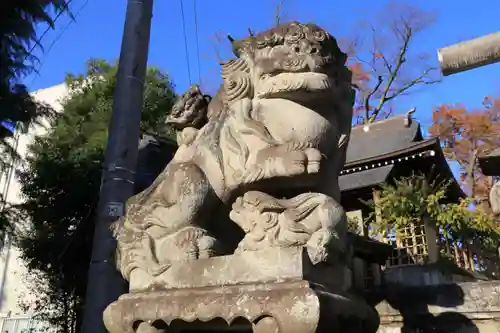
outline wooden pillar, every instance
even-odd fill
[[[500,181],[497,181],[492,187],[490,191],[489,198],[492,210],[494,214],[500,217]]]
[[[375,219],[377,224],[381,224],[382,222],[382,214],[381,209],[380,209],[378,204],[380,200],[380,196],[379,191],[378,191],[374,189],[372,192],[372,198],[374,203],[375,215]],[[382,235],[377,235],[377,237],[383,238],[379,240],[386,243],[388,241]]]
[[[382,283],[382,272],[381,267],[379,264],[373,263],[369,265],[372,272],[374,279],[374,285],[377,286],[381,285]]]
[[[440,256],[440,251],[439,247],[437,243],[438,229],[437,231],[436,225],[429,216],[424,216],[423,221],[426,240],[427,245],[428,249],[428,263],[434,263],[438,261]]]
[[[377,224],[381,224],[383,216],[381,211],[378,205],[380,198],[379,192],[378,191],[374,189],[372,192],[372,197],[374,202],[375,216],[375,217]],[[382,273],[381,268],[379,264],[370,264],[370,269],[372,272],[374,279],[374,284],[379,286],[382,282]],[[380,241],[387,243],[387,239],[385,239],[382,235]]]
[[[366,271],[365,266],[366,262],[363,259],[355,257],[353,260],[353,284],[356,290],[361,290],[365,288],[366,288],[365,281]]]
[[[354,257],[352,262],[353,284],[356,289],[361,290],[366,288],[365,281],[366,273],[367,275],[366,268],[366,261],[360,258]],[[365,236],[366,234],[363,221],[363,215],[360,209],[357,211],[353,211],[347,212],[348,218],[353,219],[357,222],[357,228],[360,236]]]

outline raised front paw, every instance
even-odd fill
[[[214,256],[216,252],[217,245],[217,241],[215,238],[208,235],[204,235],[197,241],[198,253],[198,259],[206,259]]]
[[[292,151],[285,153],[282,157],[278,157],[276,161],[277,167],[275,170],[277,176],[293,176],[298,175],[305,174],[307,170],[307,165],[308,157],[305,151]]]
[[[320,167],[320,163],[322,156],[318,149],[312,148],[292,150],[288,150],[284,148],[289,146],[278,146],[267,149],[257,160],[257,163],[250,165],[248,169],[244,171],[237,171],[234,176],[240,184],[247,184],[256,182],[261,180],[279,177],[290,177],[307,174],[317,173]]]
[[[287,152],[282,159],[283,163],[283,169],[286,170],[284,176],[291,176],[303,174],[307,173],[310,174],[318,173],[320,169],[320,163],[322,158],[322,154],[318,149],[314,148],[306,148],[308,149]]]

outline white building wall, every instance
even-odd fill
[[[0,333],[20,333],[22,329],[26,329],[29,323],[29,319],[32,314],[23,312],[18,303],[20,298],[32,298],[29,288],[24,282],[23,276],[28,273],[26,268],[19,255],[19,250],[10,244],[7,239],[0,253]],[[0,181],[0,189],[8,203],[19,203],[23,200],[20,196],[20,185],[15,175],[15,171],[20,165],[14,165],[12,170],[2,173]],[[67,96],[69,91],[65,83],[48,88],[39,90],[33,93],[34,98],[51,106],[57,111],[61,111],[62,108],[60,103],[61,99]],[[47,124],[43,126],[38,126],[24,134],[16,133],[18,151],[21,156],[25,157],[27,153],[27,147],[32,142],[34,137],[45,133]],[[6,321],[6,317],[11,318]]]

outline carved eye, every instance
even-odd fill
[[[318,51],[319,50],[315,47],[312,47],[311,49],[311,53],[317,53]]]
[[[299,51],[300,53],[300,47],[296,46],[294,47],[294,51],[298,53]]]
[[[327,37],[327,33],[323,31],[319,30],[315,30],[314,32],[313,30],[313,35],[316,41],[324,41]]]

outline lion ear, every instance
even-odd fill
[[[212,101],[212,97],[209,95],[203,95],[203,97],[207,104],[208,104]]]

